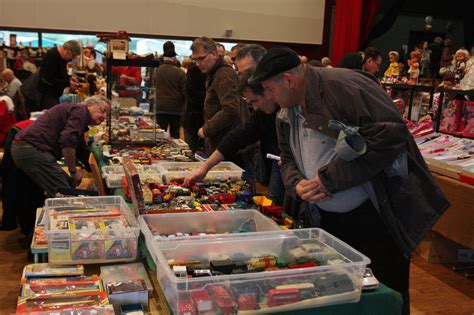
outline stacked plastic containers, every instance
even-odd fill
[[[234,211],[220,212],[144,215],[139,217],[140,226],[145,236],[147,246],[157,265],[157,278],[169,304],[174,314],[197,314],[211,312],[226,314],[253,314],[286,311],[342,303],[356,302],[360,300],[363,272],[370,259],[321,229],[280,230],[276,225],[258,212],[253,210],[234,210]]]
[[[100,197],[84,197],[47,199],[45,203],[46,227],[46,234],[48,241],[48,255],[50,263],[67,264],[79,264],[134,261],[137,257],[138,237],[140,233],[138,222],[121,196],[102,196]]]

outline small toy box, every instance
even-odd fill
[[[163,175],[163,182],[166,183],[178,181],[181,181],[193,171],[202,165],[202,162],[163,162],[158,164],[162,171]],[[205,181],[224,181],[228,179],[236,180],[240,180],[244,170],[231,162],[221,162],[211,169],[206,176]]]
[[[46,235],[48,239],[48,256],[50,262],[60,264],[97,263],[127,261],[135,261],[137,254],[137,244],[140,231],[137,221],[121,196],[104,196],[102,197],[88,197],[47,199],[45,204],[46,218]]]
[[[160,249],[157,253],[157,278],[174,314],[197,314],[207,312],[230,314],[253,314],[277,312],[316,307],[325,305],[354,302],[359,302],[364,271],[370,260],[365,256],[323,230],[319,229],[303,229],[257,233],[252,235],[211,240],[203,240],[174,243],[174,247]]]

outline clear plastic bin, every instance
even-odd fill
[[[103,196],[99,197],[84,197],[47,199],[45,203],[45,228],[48,241],[48,252],[49,262],[61,264],[83,264],[113,262],[130,262],[135,260],[137,256],[138,238],[140,231],[137,220],[121,196]],[[87,215],[75,209],[83,209],[87,211]],[[92,208],[96,211],[93,215],[89,214]],[[54,218],[50,217],[53,213],[57,215]]]
[[[253,234],[256,232],[279,231],[280,229],[274,221],[255,210],[234,210],[230,211],[206,212],[181,213],[171,214],[154,214],[142,215],[137,218],[145,238],[149,251],[156,251],[166,246],[167,243],[178,241],[185,241],[205,239],[215,239],[227,236],[237,236],[243,233],[248,234]],[[155,257],[153,252],[152,257]]]
[[[171,308],[174,314],[197,314],[208,311],[213,312],[247,314],[268,313],[315,307],[334,304],[356,302],[360,300],[363,273],[370,259],[323,230],[319,229],[301,229],[258,233],[237,238],[233,237],[216,240],[205,240],[182,242],[175,242],[173,247],[163,248],[156,253],[157,263],[157,278]],[[251,273],[241,273],[194,277],[177,277],[168,263],[181,261],[194,262],[198,261],[202,264],[208,264],[212,261],[221,260],[232,260],[235,265],[249,263],[263,257],[268,260],[271,255],[278,257],[278,262],[308,259],[317,259],[321,265],[306,268],[300,267]]]
[[[158,164],[161,168],[163,175],[163,179],[164,183],[168,183],[177,179],[182,179],[188,175],[194,170],[201,166],[203,162],[163,162]],[[224,180],[229,179],[240,180],[244,170],[235,164],[231,162],[221,162],[211,169],[206,176],[205,181]]]
[[[102,175],[105,179],[106,184],[108,188],[122,188],[122,179],[125,175],[125,171],[122,165],[116,166],[102,166]],[[141,181],[151,179],[157,182],[162,182],[162,178],[161,169],[156,165],[135,165],[140,177]]]

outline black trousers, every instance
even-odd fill
[[[171,137],[176,138],[174,139],[179,139],[180,137],[179,131],[181,126],[181,116],[179,115],[167,114],[162,113],[158,113],[157,115],[157,119],[156,120],[160,127],[166,131],[169,125],[170,133]]]
[[[410,310],[409,305],[409,281],[410,259],[402,254],[390,235],[389,235],[385,226],[372,202],[369,200],[357,208],[347,213],[338,213],[321,211],[321,228],[350,245],[371,259],[371,263],[369,266],[373,271],[376,278],[389,287],[401,293],[404,301],[403,310],[402,314],[409,314]]]

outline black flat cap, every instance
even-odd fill
[[[248,83],[251,84],[257,84],[285,71],[287,71],[296,67],[301,64],[300,58],[296,52],[289,48],[284,46],[275,46],[268,51],[263,57],[257,65],[256,69],[252,77],[249,78]]]

